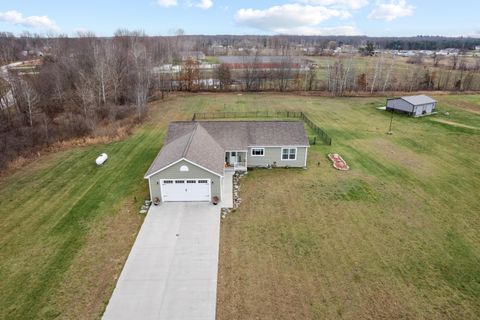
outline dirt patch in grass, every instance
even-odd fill
[[[453,125],[451,126],[465,128],[476,130],[480,130],[480,128],[464,124],[456,122],[443,119],[435,118],[434,117],[433,121],[438,122],[444,124]],[[480,111],[477,112],[480,114]]]
[[[144,218],[136,212],[136,204],[131,200],[124,203],[117,214],[110,214],[92,223],[85,243],[81,250],[74,259],[62,282],[56,293],[52,296],[48,307],[50,314],[55,314],[57,319],[76,319],[80,314],[82,319],[92,319],[99,318],[106,306],[117,280],[132,246],[139,228]]]

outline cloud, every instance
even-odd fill
[[[200,3],[196,4],[195,6],[202,9],[208,9],[213,6],[213,1],[211,0],[201,0]]]
[[[467,37],[476,38],[480,38],[480,29],[472,32],[470,32],[459,36]]]
[[[58,32],[60,29],[56,24],[56,23],[46,16],[33,16],[23,17],[23,14],[17,11],[13,10],[13,11],[0,12],[0,21],[10,23],[16,25],[20,25],[29,28],[41,29]]]
[[[213,5],[213,0],[201,0],[198,2],[192,2],[189,0],[181,0],[180,2],[187,7],[195,7],[203,9],[208,9],[212,7]],[[178,0],[157,0],[157,4],[163,7],[173,7],[178,5],[179,4]]]
[[[178,5],[177,0],[157,0],[157,4],[163,7],[169,7],[176,6]]]
[[[314,5],[329,6],[336,8],[340,8],[357,9],[361,8],[369,4],[369,0],[301,0],[301,2],[310,4]]]
[[[405,0],[391,0],[390,3],[379,3],[373,10],[368,17],[369,19],[378,20],[392,21],[398,18],[402,17],[411,16],[415,9],[415,7],[407,4]]]
[[[270,32],[283,33],[286,31],[295,29],[300,30],[303,28],[305,30],[313,28],[323,21],[333,18],[347,19],[352,15],[347,11],[331,9],[321,6],[316,6],[296,4],[286,4],[284,5],[274,6],[264,10],[254,9],[242,9],[238,10],[235,16],[235,20],[238,24]]]
[[[348,36],[361,35],[354,26],[346,26],[328,27],[310,27],[306,26],[293,28],[279,28],[275,31],[280,34],[297,35],[350,35]]]

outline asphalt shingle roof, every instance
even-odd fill
[[[309,144],[302,121],[184,121],[170,123],[164,145],[145,175],[146,176],[158,171],[180,159],[184,158],[223,176],[224,162],[224,155],[226,150],[247,150],[249,146],[308,146]]]

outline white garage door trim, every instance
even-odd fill
[[[160,179],[160,187],[162,202],[196,202],[211,201],[211,179]]]

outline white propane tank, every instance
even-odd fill
[[[108,155],[106,153],[102,153],[99,157],[96,158],[96,161],[95,161],[98,166],[103,165],[106,160],[108,159]]]

